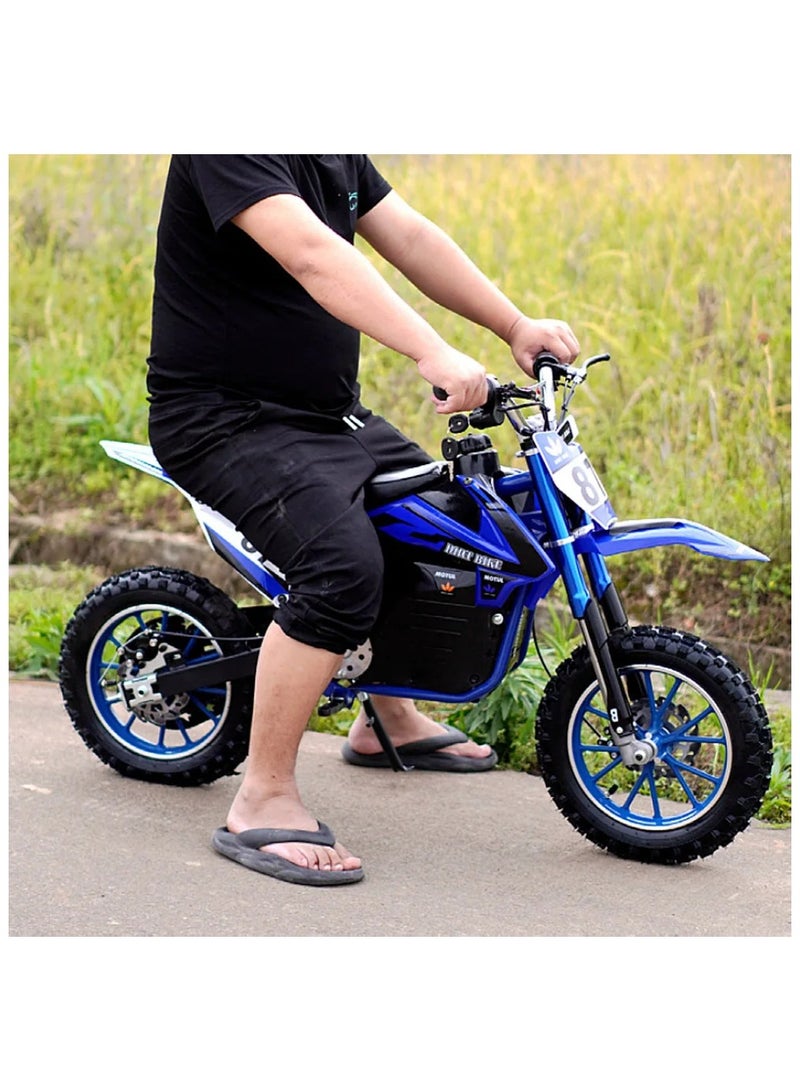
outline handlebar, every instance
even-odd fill
[[[544,367],[550,368],[553,375],[558,378],[570,379],[579,383],[583,381],[589,368],[597,363],[610,360],[610,354],[605,353],[594,356],[586,360],[582,367],[578,369],[563,363],[550,353],[542,352],[536,356],[533,362],[533,375],[537,380],[541,378],[541,372]]]
[[[569,388],[564,397],[562,417],[576,387],[585,380],[589,368],[600,362],[610,360],[610,355],[605,353],[588,358],[580,368],[575,368],[558,360],[551,352],[541,352],[533,359],[532,371],[538,385],[531,387],[520,387],[513,383],[501,384],[492,376],[487,376],[488,395],[485,404],[467,414],[457,414],[451,418],[450,431],[461,432],[470,426],[480,429],[494,427],[502,423],[514,398],[521,398],[528,404],[535,404],[541,407],[548,428],[554,427],[556,414],[555,393],[557,386],[563,384]],[[449,396],[442,387],[433,387],[433,393],[438,400],[443,401]]]

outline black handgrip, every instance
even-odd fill
[[[539,379],[540,369],[543,366],[549,366],[553,368],[558,372],[562,372],[565,365],[561,364],[557,358],[551,353],[545,351],[538,354],[534,359],[532,365],[532,370],[534,378]]]
[[[487,400],[483,406],[472,411],[469,415],[469,424],[474,427],[483,428],[491,427],[501,424],[504,418],[503,414],[497,404],[497,398],[499,385],[495,377],[487,375]],[[433,386],[433,393],[438,400],[445,401],[449,395],[443,388]],[[468,419],[462,414],[458,414],[459,418]],[[460,431],[464,429],[456,427],[453,431]]]
[[[499,383],[493,376],[487,376],[487,400],[483,406],[469,413],[469,422],[472,427],[483,428],[496,427],[504,421],[504,412],[498,403]]]

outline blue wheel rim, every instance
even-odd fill
[[[626,770],[610,735],[610,721],[597,683],[592,683],[578,701],[569,726],[568,742],[570,763],[581,790],[594,805],[615,821],[642,831],[663,832],[690,825],[707,813],[716,804],[728,780],[731,762],[731,740],[727,722],[712,699],[697,683],[680,673],[643,664],[626,668],[621,674],[636,672],[643,684],[645,697],[636,703],[637,737],[650,739],[657,747],[657,757],[639,770]]]
[[[163,702],[132,708],[123,697],[122,681],[136,675],[137,666],[130,666],[137,642],[149,637],[156,640],[160,650],[138,670],[144,674],[165,665],[165,655],[179,656],[181,664],[192,665],[221,656],[220,645],[198,620],[182,610],[161,604],[145,603],[124,609],[109,619],[97,633],[88,652],[86,664],[86,685],[93,708],[105,731],[125,749],[138,756],[163,761],[173,761],[190,757],[207,747],[220,733],[230,707],[231,683],[198,689]]]

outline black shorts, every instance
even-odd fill
[[[212,413],[200,419],[172,412],[151,411],[150,440],[160,464],[182,488],[232,521],[254,547],[287,575],[290,601],[276,612],[276,621],[287,634],[302,643],[340,653],[356,648],[368,637],[377,617],[382,594],[383,560],[380,542],[364,508],[364,485],[374,475],[430,462],[431,456],[382,418],[359,406],[344,419],[319,418],[311,414],[277,415],[242,402],[239,412]]]

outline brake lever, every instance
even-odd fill
[[[611,360],[610,354],[605,353],[597,355],[586,360],[580,369],[568,368],[568,376],[564,384],[564,392],[562,404],[561,418],[557,427],[561,428],[566,419],[567,411],[578,386],[586,380],[589,368],[600,362]]]
[[[586,360],[580,369],[574,372],[576,384],[578,384],[584,381],[586,377],[589,368],[600,362],[609,361],[611,358],[609,353],[603,353],[590,358]]]

